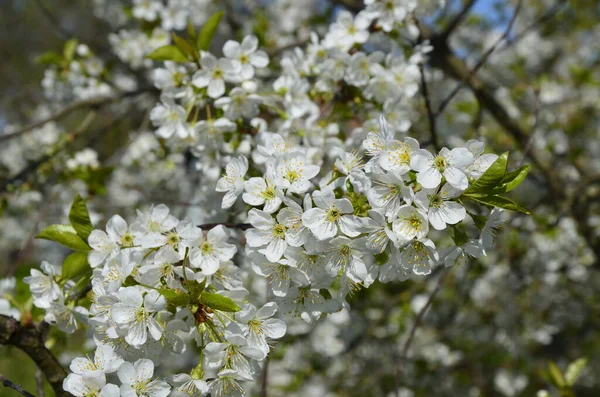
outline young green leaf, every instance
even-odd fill
[[[37,238],[49,240],[57,242],[76,251],[86,252],[90,251],[89,245],[79,236],[71,225],[54,224],[47,227],[35,237]]]
[[[188,62],[189,61],[185,54],[175,45],[167,45],[158,48],[151,53],[147,55],[147,58],[158,61]]]
[[[197,49],[190,44],[184,39],[180,37],[173,33],[172,36],[174,44],[176,45],[178,49],[190,59],[199,60],[199,53]]]
[[[168,303],[179,307],[183,306],[187,306],[190,302],[190,296],[182,290],[178,289],[161,288],[157,291],[163,296],[164,296]]]
[[[214,36],[216,33],[218,26],[223,15],[222,11],[211,16],[204,25],[198,35],[197,45],[197,49],[207,51],[209,48]]]
[[[568,367],[565,374],[565,380],[568,386],[573,386],[585,368],[588,362],[587,358],[581,358],[572,362]]]
[[[185,286],[189,292],[192,300],[196,303],[198,301],[205,288],[206,282],[206,280],[204,280],[200,283],[194,280],[189,280],[185,282]]]
[[[64,57],[66,60],[70,62],[74,57],[78,44],[78,40],[73,38],[69,40],[65,43],[63,51]]]
[[[227,312],[236,312],[242,310],[234,301],[227,297],[217,294],[213,293],[209,293],[205,291],[200,296],[200,303],[207,306],[212,309]]]
[[[556,386],[561,389],[566,386],[566,382],[560,370],[554,362],[550,362],[548,365],[548,371],[551,378],[551,379],[555,385]]]
[[[82,197],[78,194],[75,198],[72,204],[69,214],[69,219],[73,227],[78,235],[85,241],[86,241],[94,228],[91,222],[86,204]]]
[[[60,65],[62,64],[64,59],[63,56],[57,53],[52,51],[49,51],[42,54],[35,58],[35,62],[40,64],[47,65]]]
[[[527,176],[530,169],[530,165],[525,165],[514,171],[505,174],[501,181],[505,192],[509,192],[521,184]]]
[[[61,276],[66,279],[72,279],[83,274],[87,272],[91,272],[91,268],[87,260],[87,254],[80,252],[74,252],[67,256],[63,263]]]
[[[496,195],[465,194],[463,196],[481,204],[487,205],[492,207],[496,207],[519,212],[530,215],[530,211],[511,200],[505,197]]]
[[[508,152],[505,152],[475,181],[466,189],[464,193],[479,193],[484,194],[495,188],[499,187],[506,172],[508,157]]]

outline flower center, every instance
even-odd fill
[[[282,224],[277,224],[273,229],[273,236],[274,236],[281,239],[285,238],[285,233],[287,228]]]
[[[341,218],[343,214],[340,210],[333,206],[327,211],[327,221],[332,223],[335,222]]]
[[[412,214],[407,220],[407,222],[411,228],[416,229],[418,229],[417,230],[421,228],[422,221],[416,214]]]
[[[172,232],[167,235],[167,244],[173,246],[177,245],[180,241],[180,238],[176,232]]]
[[[224,71],[218,68],[213,71],[213,78],[218,79],[222,79],[224,75]]]
[[[261,192],[261,196],[267,201],[275,198],[276,194],[275,193],[275,188],[273,187],[268,187],[263,191]]]
[[[435,195],[431,195],[427,198],[429,198],[430,206],[436,208],[438,208],[442,206],[443,202],[441,195],[437,194],[433,194]]]
[[[132,247],[134,244],[134,237],[131,233],[127,232],[121,237],[120,241],[120,245],[123,247]]]
[[[201,244],[200,249],[203,255],[205,255],[209,254],[213,252],[213,248],[211,244],[210,243],[205,241]]]
[[[433,167],[437,169],[438,171],[443,172],[446,168],[448,165],[448,164],[447,160],[443,157],[439,155],[435,157],[433,161]]]

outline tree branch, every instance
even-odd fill
[[[11,388],[26,397],[35,397],[35,396],[23,389],[23,387],[11,381],[3,375],[0,375],[0,382],[2,382],[5,387],[7,387]]]
[[[429,93],[425,75],[425,72],[423,64],[419,65],[421,77],[421,91],[424,98],[430,127],[430,141],[437,152],[441,149],[439,144],[436,123],[436,119],[434,115],[429,95]]]
[[[436,117],[440,115],[460,90],[466,85],[468,80],[472,77],[475,76],[478,71],[485,63],[490,56],[509,35],[516,20],[522,4],[522,0],[519,0],[512,17],[506,29],[501,37],[497,39],[494,43],[483,55],[473,68],[460,82],[440,104],[436,113]],[[441,34],[437,39],[446,41],[447,36]]]
[[[411,329],[408,337],[404,344],[399,361],[397,364],[396,373],[396,386],[398,390],[401,385],[400,379],[404,368],[404,363],[408,358],[408,354],[415,335],[422,322],[427,311],[433,302],[434,298],[441,289],[442,286],[450,271],[442,268],[443,274],[439,278],[436,286],[430,295],[425,305],[421,308]]]
[[[0,142],[6,141],[24,134],[42,126],[49,122],[58,120],[77,110],[84,108],[96,108],[116,101],[127,97],[134,96],[150,91],[151,89],[146,88],[130,92],[126,92],[120,95],[114,96],[106,96],[93,98],[74,102],[52,115],[46,118],[13,132],[0,134]]]
[[[450,36],[456,28],[458,28],[463,21],[465,17],[466,17],[470,10],[477,0],[468,0],[466,4],[465,4],[460,12],[450,21],[444,31],[439,35],[446,38]]]
[[[50,350],[45,347],[43,339],[46,330],[43,323],[38,325],[23,325],[15,319],[4,315],[0,315],[0,344],[14,346],[25,352],[36,364],[43,373],[55,392],[56,397],[67,397],[70,395],[62,389],[62,384],[67,374],[57,359]]]
[[[209,230],[220,225],[225,227],[235,229],[246,230],[254,227],[250,224],[246,223],[208,223],[206,224],[198,225],[199,228],[203,230]]]

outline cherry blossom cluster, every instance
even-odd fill
[[[501,210],[492,211],[479,236],[442,249],[436,247],[430,232],[457,228],[467,217],[467,211],[458,197],[469,187],[469,182],[478,179],[498,158],[497,154],[483,154],[483,144],[474,140],[452,150],[444,148],[436,155],[420,147],[414,138],[396,139],[382,117],[379,131],[369,133],[364,143],[367,163],[359,152],[345,152],[335,161],[333,171],[321,174],[321,167],[311,162],[308,149],[292,145],[277,134],[272,134],[266,143],[257,147],[260,161],[251,163],[243,156],[235,157],[226,167],[225,175],[218,181],[216,190],[225,193],[221,203],[224,209],[232,207],[239,197],[252,208],[247,212],[247,221],[254,227],[246,232],[247,252],[255,272],[266,277],[282,311],[310,322],[345,305],[345,298],[355,287],[371,285],[376,279],[386,282],[429,274],[439,262],[449,266],[470,256],[479,257],[492,247],[494,233],[502,223]],[[263,175],[245,179],[249,170]]]
[[[79,298],[72,295],[78,288],[72,281],[63,279],[51,264],[44,262],[40,270],[34,269],[24,281],[29,284],[35,305],[46,310],[46,321],[57,326],[64,332],[71,333],[83,325],[87,325],[97,346],[93,358],[76,358],[71,364],[71,373],[64,382],[64,389],[77,397],[99,396],[104,397],[131,396],[166,397],[172,389],[195,395],[230,396],[243,395],[244,389],[239,383],[254,380],[260,372],[260,367],[270,351],[270,342],[285,335],[286,325],[282,320],[273,317],[277,311],[277,304],[270,302],[259,308],[245,301],[249,292],[242,287],[241,270],[231,262],[237,251],[236,246],[227,242],[230,237],[227,229],[221,225],[211,228],[206,234],[188,221],[180,221],[170,214],[167,206],[159,205],[144,213],[140,212],[135,222],[129,224],[117,214],[108,221],[105,230],[93,230],[87,239],[91,248],[87,259],[93,271],[90,282],[93,287],[90,308],[78,306]],[[196,362],[189,372],[156,379],[154,369],[166,355],[187,353],[195,350]]]

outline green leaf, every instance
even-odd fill
[[[200,283],[194,280],[189,280],[185,282],[185,285],[187,289],[190,294],[192,301],[197,302],[204,291],[206,284],[206,279],[201,282]]]
[[[505,197],[496,195],[467,194],[463,196],[481,204],[487,205],[492,207],[496,207],[519,212],[529,215],[530,211],[511,200]]]
[[[35,62],[40,64],[47,65],[60,65],[62,64],[64,59],[63,56],[55,52],[50,51],[42,54],[35,58]]]
[[[518,169],[509,173],[506,173],[502,179],[501,183],[504,187],[504,191],[508,192],[512,190],[521,184],[527,176],[530,169],[530,165],[524,165]]]
[[[566,382],[560,370],[554,362],[550,362],[548,365],[548,371],[552,381],[554,382],[555,386],[562,389],[562,388],[566,386]]]
[[[196,42],[197,38],[196,32],[191,20],[191,18],[188,18],[187,31],[187,33],[190,38],[193,42]]]
[[[72,279],[83,274],[87,272],[91,272],[91,268],[87,260],[87,254],[80,252],[74,252],[67,256],[63,263],[61,276],[66,279]]]
[[[242,310],[234,301],[227,297],[217,294],[213,293],[209,293],[205,291],[200,296],[200,303],[207,306],[212,309],[227,312],[236,312]]]
[[[78,40],[74,38],[69,40],[65,43],[63,51],[64,57],[67,61],[71,61],[74,57],[78,44]]]
[[[572,362],[568,367],[565,374],[565,380],[568,386],[573,386],[585,368],[588,362],[587,358],[581,358]]]
[[[87,241],[90,234],[94,228],[91,222],[86,204],[83,198],[78,194],[75,198],[71,207],[69,214],[69,219],[73,227],[78,235],[85,241]]]
[[[179,289],[160,288],[158,290],[161,295],[164,296],[168,303],[178,307],[187,306],[190,302],[190,296],[184,291]]]
[[[475,181],[466,189],[464,193],[486,193],[495,188],[499,187],[506,172],[508,157],[508,152],[505,152]]]
[[[147,55],[147,58],[158,61],[188,62],[189,61],[185,54],[175,45],[167,45],[158,48],[151,53]]]
[[[130,275],[124,280],[123,285],[125,287],[127,287],[139,285],[139,283],[134,277]]]
[[[209,48],[211,43],[216,32],[221,19],[223,15],[222,11],[211,16],[204,25],[198,35],[197,45],[197,49],[207,51]]]
[[[190,44],[184,39],[180,37],[173,33],[172,36],[174,42],[177,48],[189,58],[191,59],[198,60],[199,58],[199,53],[197,49]]]
[[[79,236],[71,225],[54,224],[47,227],[35,237],[41,239],[45,239],[57,242],[76,251],[86,252],[90,251],[89,245]]]

